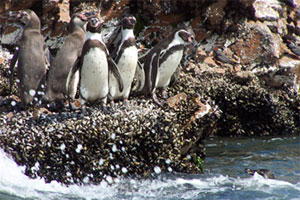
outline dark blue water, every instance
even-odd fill
[[[172,174],[163,174],[159,175],[154,178],[145,180],[123,179],[116,180],[116,184],[110,186],[105,182],[96,186],[80,186],[74,185],[67,187],[55,182],[46,184],[43,179],[38,179],[32,180],[26,177],[23,173],[23,168],[15,164],[13,160],[0,150],[0,199],[16,200],[27,199],[62,199],[75,200],[80,199],[84,200],[101,199],[162,199],[173,200],[186,199],[190,200],[195,199],[231,199],[250,199],[300,199],[300,136],[295,137],[275,138],[213,138],[207,142],[207,156],[204,175]],[[272,170],[277,179],[266,179],[257,174],[250,176],[243,172],[246,167],[255,169],[262,168],[266,168]]]

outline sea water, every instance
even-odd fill
[[[0,200],[19,200],[23,199],[30,200],[61,200],[65,199],[67,200],[130,199],[159,199],[163,200],[196,199],[226,199],[230,200],[237,199],[273,199],[300,199],[300,136],[296,137],[266,138],[213,138],[207,141],[207,158],[204,166],[205,174],[197,175],[174,173],[154,175],[150,178],[141,180],[126,178],[117,179],[115,184],[109,186],[105,181],[98,185],[87,185],[81,186],[75,185],[65,186],[55,181],[47,183],[42,179],[31,179],[24,175],[24,167],[18,165],[5,153],[0,148]],[[274,174],[277,179],[266,179],[256,173],[253,177],[244,173],[244,168],[251,168],[255,169],[264,168],[270,169]]]

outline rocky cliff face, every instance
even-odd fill
[[[97,183],[122,175],[137,175],[146,176],[152,173],[172,171],[201,173],[199,158],[204,159],[205,155],[204,140],[212,134],[226,136],[300,134],[300,58],[288,46],[290,41],[299,46],[300,40],[300,0],[204,0],[192,1],[148,0],[142,1],[126,0],[114,1],[36,0],[5,0],[0,2],[1,51],[0,56],[0,111],[0,146],[13,156],[18,163],[26,166],[26,174],[32,177],[41,176],[47,181],[58,180],[67,184],[88,182]],[[139,20],[135,28],[138,47],[143,50],[151,47],[167,36],[172,29],[183,24],[193,27],[198,45],[194,48],[188,48],[172,85],[168,90],[169,99],[167,108],[161,109],[150,100],[132,97],[129,102],[129,109],[124,107],[121,103],[117,104],[118,110],[110,114],[105,114],[95,106],[76,112],[65,111],[61,113],[43,111],[40,120],[33,119],[34,114],[31,110],[18,112],[13,102],[18,101],[15,90],[11,92],[8,87],[8,63],[11,55],[7,49],[14,47],[21,29],[8,18],[8,11],[30,8],[35,11],[41,19],[43,35],[53,55],[62,43],[66,34],[66,27],[72,13],[83,11],[98,11],[108,24],[107,36],[123,13],[131,13]],[[233,62],[225,63],[220,55],[212,50],[216,48]]]

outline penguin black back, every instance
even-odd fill
[[[122,25],[120,34],[122,34],[116,46],[111,53],[112,58],[113,58],[117,65],[123,81],[124,89],[122,92],[118,86],[118,78],[110,73],[109,78],[109,84],[110,100],[114,101],[115,100],[127,100],[129,96],[133,79],[136,71],[137,62],[138,58],[138,51],[136,47],[136,43],[134,33],[134,29],[136,22],[136,18],[131,15],[126,15],[122,20]]]
[[[47,90],[45,100],[50,102],[62,100],[68,97],[74,98],[75,96],[78,82],[79,73],[77,77],[76,75],[68,84],[67,81],[68,75],[71,69],[79,57],[85,40],[85,26],[88,19],[82,14],[74,14],[72,17],[68,27],[70,34],[66,38],[64,43],[61,48],[58,52],[49,71],[47,83]],[[68,87],[70,83],[73,87]],[[68,88],[72,88],[69,92]]]
[[[144,64],[144,72],[145,76],[144,85],[142,91],[143,95],[152,95],[153,100],[160,105],[161,105],[156,98],[155,91],[158,86],[164,89],[169,85],[171,77],[176,70],[179,64],[183,54],[184,45],[188,43],[194,42],[194,34],[192,30],[186,27],[175,29],[168,37],[160,42],[155,46],[147,53],[143,56],[139,58],[139,62]]]
[[[40,21],[37,15],[31,10],[27,9],[18,13],[17,18],[20,23],[24,26],[24,30],[21,38],[19,44],[19,49],[14,59],[18,59],[18,67],[17,74],[18,80],[18,85],[20,96],[22,103],[26,106],[32,102],[39,92],[40,86],[45,76],[46,72],[46,63],[47,65],[46,52],[45,54],[46,47],[43,36],[41,35],[40,28]],[[11,66],[10,65],[11,74],[13,74],[15,61],[13,60]]]

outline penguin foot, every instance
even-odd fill
[[[102,110],[104,113],[105,114],[110,114],[111,112],[108,106],[106,105],[102,105]]]
[[[117,110],[116,109],[116,105],[114,101],[115,100],[111,100],[110,102],[110,106],[113,111]]]
[[[167,91],[164,89],[162,91],[162,96],[165,100],[168,99]]]
[[[71,101],[73,100],[69,100],[69,109],[72,111],[79,109],[84,105],[86,104],[82,104],[77,100]]]
[[[64,100],[57,100],[57,101],[47,104],[47,109],[51,111],[52,112],[56,112],[60,113],[64,111],[65,109],[65,105],[63,101]]]
[[[128,99],[124,99],[123,103],[125,107],[127,110],[131,108],[130,107],[129,104]]]
[[[163,108],[166,103],[166,101],[161,102],[158,98],[154,92],[152,95],[152,97],[153,101],[159,106],[162,108]]]
[[[41,114],[40,109],[39,107],[35,106],[33,108],[32,114],[32,118],[35,120],[39,120]]]

